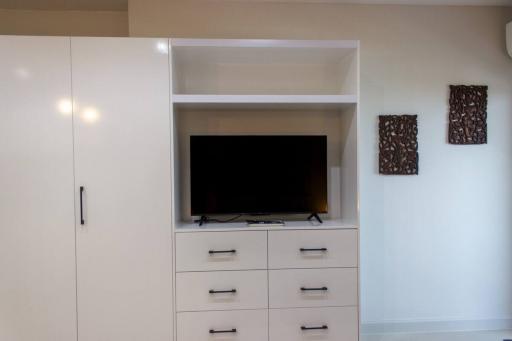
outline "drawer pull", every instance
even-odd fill
[[[313,288],[301,287],[300,290],[303,291],[327,291],[328,289],[328,288],[324,286],[324,287]]]
[[[326,248],[300,248],[300,252],[326,252],[329,250]]]
[[[83,211],[83,198],[84,186],[80,186],[79,190],[80,192],[80,223],[81,225],[85,225],[85,221]]]
[[[237,329],[235,328],[227,330],[218,330],[210,329],[209,332],[210,334],[214,334],[229,333],[236,333],[237,331]]]
[[[211,255],[218,254],[227,254],[225,253],[235,254],[237,251],[234,249],[230,250],[209,250],[209,254]]]
[[[312,326],[314,327],[301,326],[301,330],[324,330],[328,329],[328,326],[327,325],[323,325],[321,326]]]
[[[237,293],[237,290],[236,289],[233,289],[229,290],[209,290],[209,294],[214,294],[231,293]]]

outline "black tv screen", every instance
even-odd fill
[[[291,213],[327,213],[327,136],[190,136],[191,214],[195,216],[202,216],[224,214],[268,214]]]

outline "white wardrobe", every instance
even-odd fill
[[[0,36],[0,341],[358,341],[359,334],[359,210],[358,171],[359,41],[327,41],[119,38],[89,38]],[[281,228],[259,227],[248,228],[244,221],[196,226],[190,213],[189,137],[194,134],[236,134],[327,135],[329,210],[322,225],[296,217]]]
[[[0,341],[102,341],[127,340],[170,341],[173,337],[172,314],[172,272],[169,89],[168,39],[33,37],[4,37],[0,38],[0,330]]]

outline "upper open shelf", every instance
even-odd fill
[[[268,99],[272,103],[280,102],[289,103],[287,97],[271,97],[280,95],[309,96],[358,96],[358,41],[266,40],[228,40],[172,39],[171,44],[173,66],[173,95],[236,95],[263,96],[250,98],[241,103],[257,103]],[[213,98],[199,97],[186,97],[174,96],[175,103],[190,103],[191,99],[198,100],[208,100],[210,104]],[[299,103],[312,101],[316,103],[326,100],[330,102],[329,98],[297,97],[295,102]],[[243,97],[230,97],[235,102],[240,102]],[[227,98],[218,97],[223,100]]]
[[[246,107],[261,108],[273,107],[288,108],[342,108],[357,103],[357,96],[353,95],[173,95],[173,103],[179,107],[196,108],[229,108]]]

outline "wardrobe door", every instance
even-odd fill
[[[73,200],[73,145],[71,103],[70,38],[26,37],[1,36],[0,42],[0,340],[19,341],[76,341],[76,294],[74,205]]]
[[[74,122],[77,218],[78,320],[78,341],[172,341],[172,281],[171,216],[169,88],[168,40],[129,38],[72,38],[72,60],[74,111]]]

